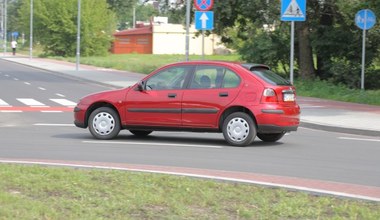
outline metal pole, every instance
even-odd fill
[[[1,25],[0,23],[1,27],[1,32],[2,36],[1,34],[2,45],[3,49],[5,47],[4,40],[5,33],[4,32],[4,10],[5,12],[4,7],[4,0],[1,3]],[[4,57],[5,55],[5,50],[4,52]]]
[[[294,36],[295,22],[293,21],[291,21],[291,40],[290,45],[291,43],[290,48],[291,48],[290,51],[290,80],[291,84],[293,84],[294,70]]]
[[[136,28],[136,7],[133,7],[133,23],[132,27],[135,28]]]
[[[7,0],[5,0],[4,3],[4,55],[7,51]]]
[[[81,14],[81,0],[78,0],[78,9],[77,26],[77,43],[76,60],[76,68],[77,72],[79,70],[80,58],[80,26],[81,18],[80,20]]]
[[[362,60],[361,77],[361,89],[364,90],[364,85],[365,63],[365,52],[366,34],[366,30],[367,14],[367,10],[365,10],[364,23],[363,34],[362,39]]]
[[[206,59],[205,58],[204,56],[205,54],[204,50],[205,51],[204,49],[205,43],[204,30],[202,30],[202,60]]]
[[[33,0],[31,0],[30,9],[30,45],[29,58],[32,59],[33,57]]]
[[[187,0],[186,9],[186,43],[185,47],[186,61],[189,61],[189,34],[190,18],[190,0]]]

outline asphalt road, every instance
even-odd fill
[[[264,143],[258,140],[254,142],[252,146],[241,148],[228,146],[224,140],[221,134],[197,133],[153,132],[151,136],[144,138],[136,138],[127,131],[122,131],[117,139],[110,141],[101,141],[93,139],[87,130],[74,127],[73,122],[72,104],[86,94],[107,89],[103,86],[65,77],[0,60],[0,158],[84,161],[136,164],[183,167],[256,173],[357,184],[380,187],[380,181],[380,151],[378,139],[362,136],[358,136],[300,128],[298,131],[285,136],[280,142],[272,144]],[[35,104],[33,108],[29,104]]]

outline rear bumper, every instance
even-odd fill
[[[258,128],[258,133],[278,133],[285,132],[296,131],[300,123],[300,109],[298,105],[293,106],[265,106],[265,108],[262,108],[256,112],[255,117],[257,122]]]

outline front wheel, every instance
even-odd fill
[[[260,139],[265,142],[275,142],[282,138],[285,134],[285,132],[281,132],[283,133],[259,133],[258,132],[257,137]]]
[[[224,120],[222,129],[223,131],[223,135],[226,141],[230,144],[236,146],[246,146],[252,143],[256,136],[256,126],[253,120],[248,114],[241,112],[236,112],[226,116],[228,117]]]
[[[111,108],[107,107],[101,107],[97,109],[96,109],[90,114],[89,119],[89,128],[90,132],[95,138],[100,139],[106,140],[111,139],[117,136],[120,131],[121,125],[120,127],[120,122],[118,114]]]

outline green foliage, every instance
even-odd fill
[[[297,89],[297,96],[303,96],[312,97],[342,101],[349,102],[366,104],[375,105],[380,105],[380,90],[367,90],[363,91],[359,89],[353,89],[348,87],[342,83],[338,84],[334,82],[321,80],[315,79],[317,80],[306,80],[308,81],[295,80],[295,84]]]
[[[34,42],[42,45],[46,55],[71,56],[75,56],[76,52],[77,32],[77,28],[78,0],[68,0],[64,1],[58,0],[39,0],[34,2],[33,7],[33,34]],[[81,54],[85,56],[92,55],[105,55],[109,50],[112,38],[112,34],[115,29],[115,20],[114,13],[108,9],[107,0],[81,0]],[[30,25],[30,1],[23,1],[18,11],[19,23],[23,32],[29,35]]]
[[[133,22],[133,9],[136,5],[138,1],[139,0],[107,0],[108,5],[109,9],[116,13],[117,21],[118,21],[117,28],[118,30],[122,30],[129,26],[130,27],[132,26]]]
[[[308,25],[307,29],[311,33],[305,40],[310,42],[312,53],[315,58],[315,63],[311,68],[316,68],[316,77],[338,83],[342,83],[352,88],[360,86],[360,76],[362,31],[355,25],[354,16],[361,9],[368,8],[373,10],[376,15],[380,14],[380,1],[338,0],[307,0],[307,22],[296,22],[296,30],[303,26]],[[222,36],[222,40],[238,51],[246,61],[266,63],[280,68],[287,73],[287,63],[289,63],[290,37],[289,22],[280,22],[280,1],[276,2],[257,0],[246,1],[240,0],[225,0],[223,1],[215,1],[214,8],[215,12],[215,27],[214,31]],[[374,73],[379,71],[374,68],[376,58],[380,57],[380,40],[379,21],[373,29],[367,31],[366,48],[366,67],[370,81],[366,79],[366,88],[380,89],[380,76]],[[296,35],[295,43],[296,71],[299,64],[309,65],[302,61],[308,58],[300,56],[300,39],[305,36]],[[273,27],[272,31],[268,31],[268,26]]]

